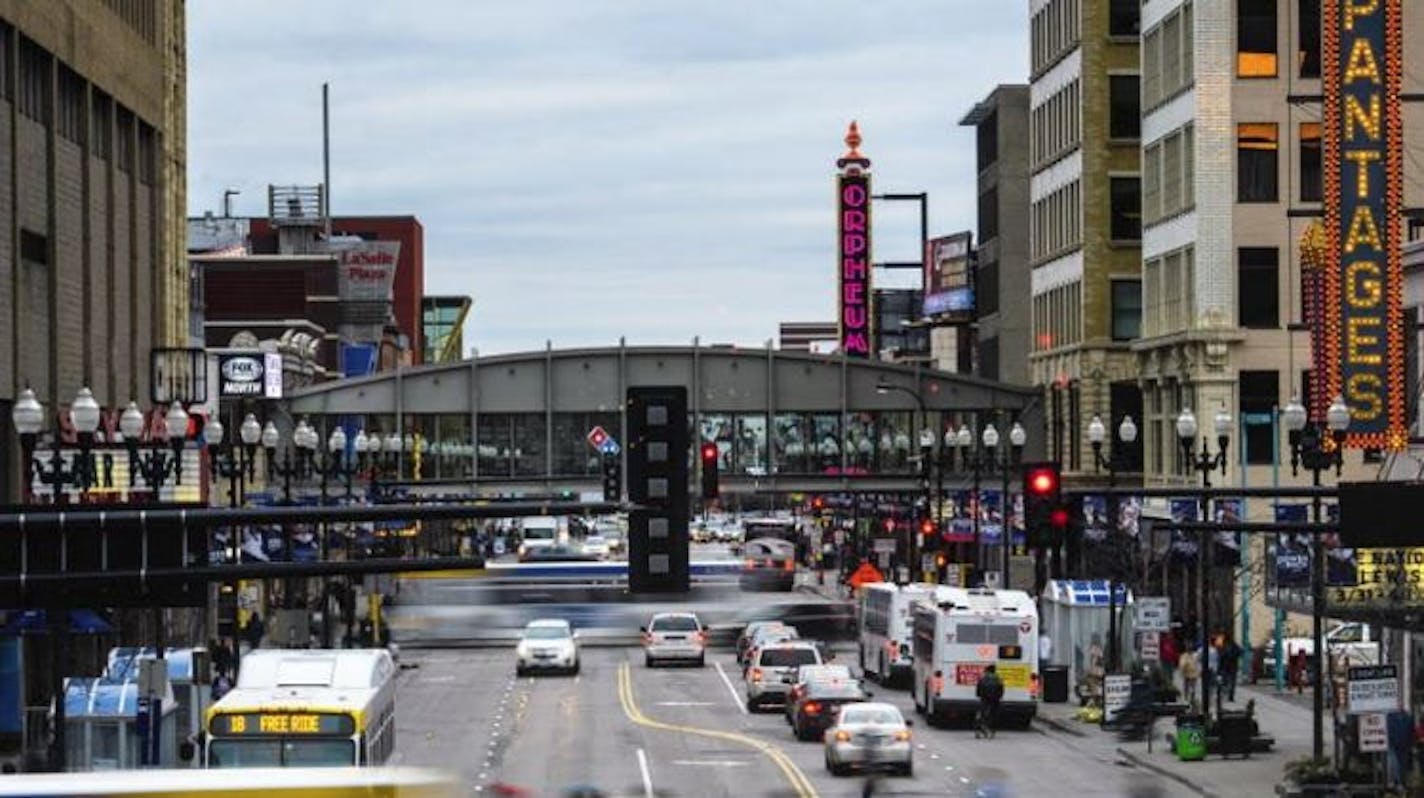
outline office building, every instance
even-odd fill
[[[1001,84],[961,119],[960,125],[974,129],[977,173],[977,237],[972,297],[975,323],[976,374],[985,378],[1020,385],[1031,384],[1028,358],[1032,339],[1029,306],[1021,300],[1030,293],[1030,239],[1029,232],[1030,180],[1029,125],[1030,86]],[[949,349],[938,341],[959,343],[959,329],[951,327],[933,330],[932,350]]]
[[[464,358],[464,325],[473,300],[467,296],[424,296],[422,307],[422,340],[424,344],[423,362],[428,364],[458,361]]]
[[[98,402],[107,409],[149,397],[149,354],[155,346],[189,346],[188,269],[184,258],[186,81],[184,3],[179,0],[50,0],[43,2],[0,0],[0,220],[0,318],[5,326],[0,347],[0,412],[7,420],[16,393],[28,384],[49,410],[68,405],[82,385],[89,384]],[[4,435],[0,444],[0,499],[16,498],[18,456],[13,435]]]
[[[1092,415],[1139,415],[1138,361],[1129,347],[1140,328],[1141,222],[1139,188],[1139,0],[1030,0],[1031,29],[1030,140],[1030,245],[1033,346],[1029,369],[1034,384],[1044,387],[1049,457],[1062,461],[1068,474],[1092,472],[1085,428]]]

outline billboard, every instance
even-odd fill
[[[282,397],[282,356],[277,353],[257,351],[244,352],[231,352],[218,355],[219,391],[220,398],[262,398],[273,399]]]
[[[1373,0],[1367,3],[1324,3],[1322,58],[1324,95],[1324,146],[1323,303],[1316,344],[1326,366],[1326,390],[1315,393],[1315,414],[1321,420],[1334,395],[1341,395],[1352,411],[1347,447],[1402,449],[1406,442],[1401,253],[1402,153],[1400,97],[1401,75],[1401,0]]]
[[[974,256],[971,232],[965,231],[931,240],[928,245],[924,283],[923,315],[927,317],[946,317],[951,321],[971,321],[975,313],[975,301],[973,276]]]
[[[839,340],[842,351],[849,357],[870,358],[872,349],[871,291],[870,177],[862,173],[837,175],[838,207]]]
[[[360,241],[336,250],[339,260],[338,292],[342,302],[391,302],[400,249],[400,241]]]

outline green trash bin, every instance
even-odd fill
[[[1180,761],[1195,761],[1204,760],[1207,753],[1206,732],[1205,727],[1200,716],[1180,717],[1175,742],[1175,751]]]

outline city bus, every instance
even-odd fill
[[[1025,591],[936,587],[932,595],[914,602],[912,613],[913,694],[916,711],[925,713],[931,724],[973,718],[979,706],[975,688],[986,667],[994,665],[1006,689],[998,712],[1002,723],[1026,727],[1036,714],[1040,689],[1038,662],[1038,615],[1034,602]]]
[[[860,668],[865,675],[883,683],[908,681],[912,674],[912,605],[917,600],[931,597],[936,586],[924,584],[898,585],[886,582],[866,583],[860,588],[859,639]]]
[[[380,765],[386,762],[395,748],[395,665],[389,653],[382,649],[322,650],[272,650],[255,650],[242,658],[237,686],[208,709],[203,763],[208,768],[304,767],[347,767]]]
[[[230,774],[189,770],[162,769],[102,772],[7,775],[0,779],[0,797],[23,796],[30,798],[177,798],[183,796],[222,798],[346,798],[350,796],[381,796],[385,798],[456,798],[467,793],[454,778],[438,772],[404,768],[348,769],[255,769],[244,772],[241,779],[234,780]]]

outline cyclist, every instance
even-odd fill
[[[979,721],[976,736],[986,735],[992,736],[997,720],[998,709],[1004,693],[1004,685],[997,673],[995,666],[992,664],[987,666],[976,686],[976,695],[980,702]]]

